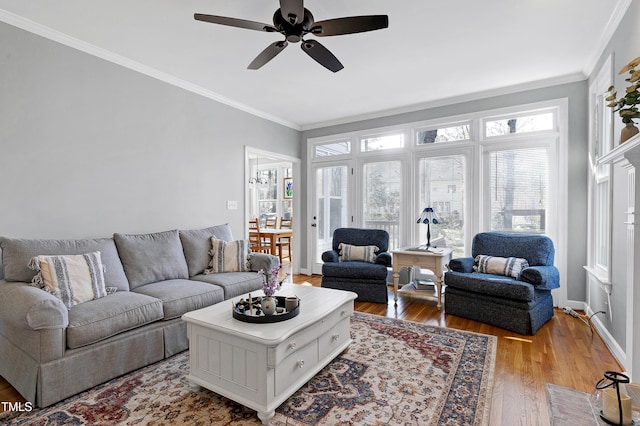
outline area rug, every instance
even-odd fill
[[[270,424],[275,426],[284,425],[489,425],[497,337],[365,314],[355,313],[351,321],[352,345],[279,407]],[[5,412],[0,415],[0,423],[7,422],[17,425],[235,425],[260,425],[256,412],[190,382],[186,377],[189,368],[188,351],[116,379],[47,408],[22,414]]]

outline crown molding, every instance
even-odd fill
[[[0,9],[0,21],[69,47],[100,58],[167,83],[255,116],[300,131],[301,127],[297,124],[248,106],[197,85],[115,53],[86,42],[66,34],[7,11]]]
[[[585,64],[583,71],[586,76],[590,77],[593,72],[598,62],[604,53],[606,48],[631,4],[632,4],[632,0],[618,0],[613,13],[603,31],[591,55]]]

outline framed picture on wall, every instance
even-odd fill
[[[286,199],[292,199],[293,197],[293,179],[291,178],[284,178],[283,181],[283,189],[284,187],[283,198]]]

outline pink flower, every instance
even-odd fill
[[[263,291],[266,296],[271,297],[280,289],[282,284],[286,279],[289,275],[289,273],[286,274],[285,277],[278,281],[278,276],[279,272],[282,268],[282,265],[278,264],[278,265],[274,267],[267,274],[262,268],[257,273],[263,277]]]

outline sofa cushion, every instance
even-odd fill
[[[39,255],[73,255],[97,251],[101,251],[101,259],[104,266],[105,287],[115,287],[119,290],[129,290],[129,283],[126,276],[113,239],[109,238],[95,239],[61,240],[31,239],[16,239],[0,237],[0,246],[2,250],[2,262],[4,266],[4,273],[6,281],[15,281],[30,282],[37,273],[27,267],[30,259]]]
[[[519,279],[521,274],[524,269],[529,267],[527,260],[522,258],[508,257],[507,258],[501,257],[482,255],[477,255],[474,260],[474,264],[473,268],[474,272],[502,275]]]
[[[78,255],[49,256],[42,255],[31,258],[30,267],[38,272],[32,281],[37,285],[60,299],[66,307],[70,308],[78,304],[103,297],[107,295],[104,281],[103,268],[100,251]]]
[[[376,252],[380,249],[374,245],[366,245],[360,246],[343,243],[340,243],[338,247],[340,252],[339,259],[340,262],[351,261],[362,261],[372,263],[376,262]]]
[[[160,281],[175,279],[188,279],[188,270],[182,247],[177,230],[156,233],[132,235],[115,233],[114,238],[131,290],[139,286]]]
[[[508,299],[512,299],[527,302],[534,299],[534,286],[507,276],[479,273],[445,272],[445,279],[446,286],[481,294]]]
[[[233,238],[230,226],[227,222],[226,224],[214,226],[202,229],[186,230],[180,230],[179,235],[182,245],[188,268],[189,277],[201,274],[208,268],[211,258],[210,251],[212,247],[211,242],[212,237],[225,241],[232,241]]]
[[[136,288],[131,292],[143,294],[162,300],[163,318],[166,320],[177,318],[188,312],[218,303],[224,300],[224,293],[223,289],[217,286],[196,281],[181,279],[174,279],[148,284]]]
[[[252,291],[256,291],[262,289],[262,277],[254,272],[230,272],[228,273],[202,274],[193,277],[190,279],[217,285],[224,289],[224,299],[229,299]]]
[[[140,294],[126,292],[117,292],[106,297],[95,300],[78,305],[68,311],[69,325],[66,331],[67,347],[73,349],[94,343],[131,329],[136,328],[163,318],[162,303],[159,299]]]
[[[248,259],[250,254],[249,243],[247,240],[239,240],[228,242],[212,238],[211,240],[212,244],[210,268],[204,271],[208,274],[214,273],[235,272],[245,272],[249,271]]]

